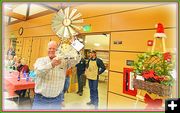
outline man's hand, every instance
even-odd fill
[[[52,59],[51,63],[53,68],[58,65],[61,64],[61,60],[56,57]]]

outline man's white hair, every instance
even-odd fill
[[[57,49],[58,47],[58,45],[56,41],[50,41],[48,44],[48,49],[50,45],[55,45]]]

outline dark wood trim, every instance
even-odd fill
[[[10,25],[11,21],[11,17],[9,17],[8,20],[8,25]]]
[[[12,17],[16,19],[25,21],[26,19],[26,17],[24,15],[13,12],[9,11],[11,12],[6,13],[6,16]]]
[[[29,16],[30,8],[31,4],[29,2],[27,5],[26,17],[26,21],[27,20]]]
[[[11,22],[10,21],[9,25],[15,24],[23,21],[21,20],[16,20]],[[15,31],[17,31],[16,29]]]

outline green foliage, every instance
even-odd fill
[[[167,76],[165,77],[169,79],[165,81],[161,81],[160,83],[168,86],[172,86],[174,81],[173,76],[172,78],[171,72],[173,71],[174,67],[174,62],[171,62],[174,60],[172,60],[169,62],[165,60],[164,59],[163,53],[159,52],[148,52],[138,55],[138,60],[134,62],[134,73],[137,75],[142,75],[143,72],[151,70],[154,70],[156,75],[159,76]]]

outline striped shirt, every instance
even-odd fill
[[[47,56],[48,57],[44,57],[37,59],[34,65],[35,72],[37,76],[36,75],[35,84],[35,93],[39,93],[46,97],[55,97],[59,95],[62,91],[64,86],[66,71],[67,67],[67,63],[63,60],[61,60],[61,64],[53,68],[51,64],[51,61],[49,57]]]

